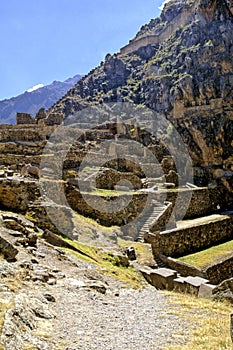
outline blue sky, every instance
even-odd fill
[[[77,74],[84,74],[97,66],[107,53],[117,52],[134,36],[141,26],[160,14],[159,8],[164,0],[30,0],[0,0],[0,39],[1,50],[0,59],[0,100],[15,96],[38,84],[48,84],[55,80],[64,80]]]

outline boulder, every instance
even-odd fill
[[[14,261],[16,260],[16,256],[18,253],[18,251],[16,247],[14,246],[15,240],[11,239],[8,235],[1,230],[0,231],[0,254],[2,254],[7,261]]]
[[[127,248],[126,249],[126,254],[129,260],[131,261],[136,260],[136,255],[135,248],[133,247],[129,247]]]

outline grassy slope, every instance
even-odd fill
[[[73,253],[77,258],[97,265],[100,272],[112,277],[136,289],[141,287],[145,283],[143,277],[139,272],[134,269],[130,267],[126,267],[122,266],[118,257],[117,254],[111,254],[110,252],[106,252],[98,248],[91,246],[76,241],[72,241],[67,238],[65,240],[78,249],[84,253],[90,256],[90,258],[77,252],[73,251],[69,249],[69,251]]]
[[[216,263],[229,256],[233,254],[233,241],[229,241],[229,242],[212,247],[203,251],[185,256],[178,259],[179,260],[193,266],[200,268],[204,268],[211,264]]]

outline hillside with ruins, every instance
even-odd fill
[[[189,146],[197,176],[202,181],[201,177],[206,168],[220,169],[226,172],[231,169],[232,99],[232,6],[225,1],[171,1],[166,6],[161,16],[143,27],[133,40],[116,55],[107,55],[105,61],[90,73],[77,84],[58,102],[48,111],[62,113],[65,118],[88,105],[88,104],[131,101],[136,104],[143,104],[159,114],[169,119],[181,134],[184,140]]]
[[[68,79],[63,82],[59,81],[55,81],[50,84],[31,91],[27,91],[17,96],[7,99],[0,101],[0,124],[15,124],[15,116],[17,112],[29,113],[34,116],[40,108],[48,109],[50,107],[70,89],[82,76],[78,74],[73,77]]]
[[[233,8],[231,0],[171,0],[166,2],[160,16],[143,25],[137,34],[114,55],[107,54],[104,61],[76,83],[67,93],[48,109],[40,109],[33,115],[24,111],[18,111],[15,125],[0,124],[0,332],[0,349],[12,350],[47,349],[57,350],[96,349],[230,349],[233,341],[233,315],[230,319],[233,300],[233,44]]]

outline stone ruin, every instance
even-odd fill
[[[68,176],[64,179],[64,190],[71,209],[84,216],[90,217],[105,226],[122,226],[122,234],[125,239],[137,240],[150,243],[158,266],[157,270],[141,269],[142,273],[149,282],[158,288],[165,288],[188,292],[198,295],[212,297],[220,284],[229,276],[233,274],[232,256],[216,266],[211,266],[205,271],[200,271],[192,267],[179,263],[176,257],[193,251],[200,250],[217,243],[231,239],[232,225],[232,213],[223,213],[228,201],[227,191],[221,184],[213,188],[207,186],[199,187],[183,182],[177,172],[174,160],[160,145],[150,145],[150,137],[134,125],[118,123],[121,127],[115,128],[111,125],[107,128],[102,126],[94,131],[90,130],[85,133],[82,142],[77,142],[68,153],[64,165],[64,170]],[[60,114],[54,120],[52,115],[47,116],[44,110],[40,110],[34,119],[29,114],[17,114],[17,125],[0,127],[2,152],[0,156],[0,192],[1,206],[5,209],[12,211],[27,212],[40,218],[38,225],[55,233],[59,233],[56,228],[49,223],[46,212],[45,207],[53,209],[53,216],[60,212],[59,217],[64,220],[68,219],[70,231],[74,229],[68,208],[61,208],[56,202],[50,203],[43,202],[38,187],[40,175],[39,169],[42,155],[47,140],[53,131],[53,126],[60,122]],[[119,196],[122,201],[132,197],[128,207],[121,212],[113,213],[106,213],[95,210],[85,202],[79,191],[78,173],[77,169],[85,155],[90,150],[93,156],[90,161],[89,168],[82,180],[90,193],[88,195],[92,203],[98,202],[98,195],[93,193],[91,185],[93,176],[99,189],[115,191],[119,191]],[[147,155],[143,148],[135,150],[137,158],[127,157],[132,152],[130,143],[122,141],[119,147],[118,140],[126,137],[139,140],[147,144],[151,150],[155,149],[159,164],[148,164],[148,168],[154,168],[150,178],[143,179],[143,174],[134,160],[140,157],[146,159]],[[95,164],[96,158],[109,156],[114,159],[101,169]],[[100,155],[98,148],[102,141],[106,139],[106,135],[112,141],[106,149],[102,150]],[[116,185],[126,178],[135,185],[133,189],[125,187]],[[191,193],[191,200],[184,219],[181,214],[186,199]],[[189,226],[181,229],[180,224],[181,219],[189,221]],[[48,167],[47,172],[49,181],[53,180],[53,172]],[[113,160],[121,155],[127,156],[125,160]],[[180,193],[179,206],[176,205],[177,193]],[[114,200],[110,193],[106,201]],[[217,215],[214,220],[210,219],[213,214]],[[145,211],[145,204],[149,198],[149,202]],[[137,220],[143,210],[142,219]],[[129,132],[133,129],[137,129],[136,133]],[[161,178],[161,168],[163,173]]]
[[[63,115],[58,113],[51,113],[47,114],[44,109],[45,108],[41,108],[38,112],[34,118],[30,115],[31,114],[18,112],[16,116],[16,124],[19,125],[30,125],[34,124],[43,126],[44,125],[51,126],[58,125],[62,124],[63,120]]]

